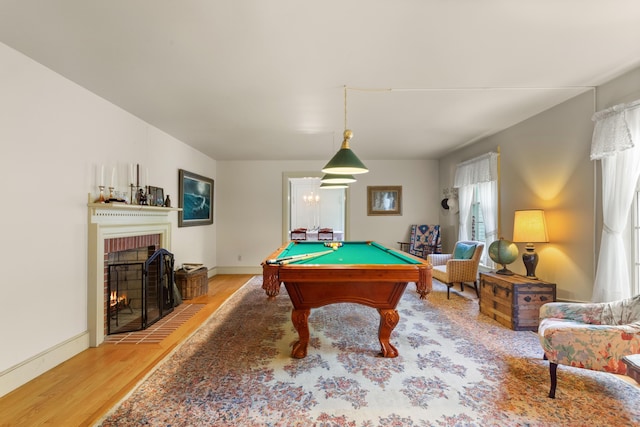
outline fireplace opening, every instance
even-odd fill
[[[108,262],[107,289],[107,334],[113,334],[136,331],[145,329],[174,310],[174,255],[164,249],[155,250],[154,246],[147,247],[116,252],[114,258]]]

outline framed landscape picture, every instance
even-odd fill
[[[183,209],[178,213],[178,226],[182,227],[213,224],[214,181],[209,178],[180,169],[179,172],[179,207]]]
[[[369,216],[382,215],[402,215],[402,186],[367,186],[367,213]]]

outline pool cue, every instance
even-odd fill
[[[279,259],[273,259],[267,260],[267,264],[272,264],[285,265],[296,261],[318,257],[335,251],[332,249],[330,250],[305,254],[301,254],[287,257]]]

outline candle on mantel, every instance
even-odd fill
[[[135,182],[134,180],[135,178],[134,170],[134,166],[132,162],[129,166],[129,182],[130,186],[133,186]]]
[[[104,186],[104,165],[101,165],[101,169],[100,182],[99,186]]]
[[[112,168],[111,181],[111,187],[114,188],[115,188],[115,184],[116,168],[114,167]]]

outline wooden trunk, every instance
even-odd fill
[[[632,378],[640,385],[640,354],[633,354],[629,355],[623,357],[622,360],[627,367],[626,371],[626,375]]]
[[[175,274],[175,281],[181,294],[183,299],[191,299],[208,293],[208,271],[206,267],[202,267],[196,270],[188,271],[181,269],[177,270]]]
[[[537,331],[539,322],[539,309],[543,304],[555,301],[556,295],[556,285],[554,284],[517,275],[508,276],[491,273],[480,273],[480,312],[492,318],[505,326],[515,330],[524,330]]]

